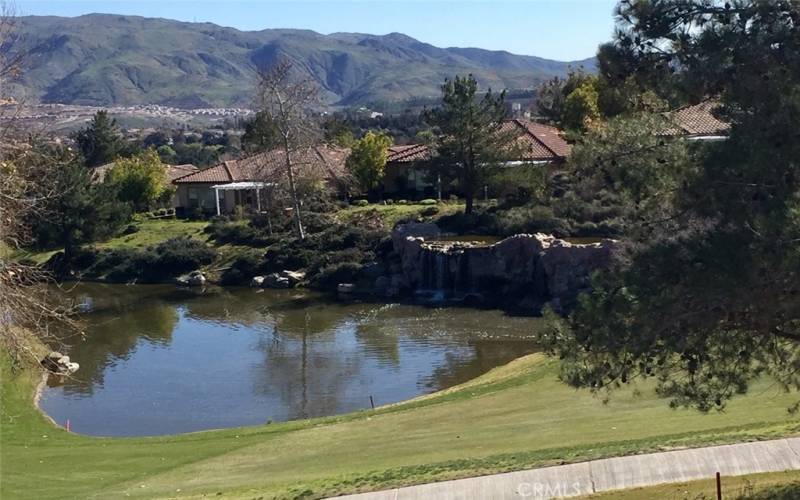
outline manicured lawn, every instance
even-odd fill
[[[229,498],[313,497],[373,489],[669,448],[782,436],[800,432],[800,422],[785,411],[797,398],[766,382],[753,387],[750,395],[734,401],[725,413],[701,414],[687,410],[669,410],[665,401],[655,398],[649,386],[641,386],[639,395],[629,390],[617,393],[608,404],[584,391],[576,391],[557,382],[555,362],[540,355],[527,356],[462,386],[402,404],[336,417],[166,437],[116,439],[80,437],[55,428],[31,405],[31,395],[38,377],[28,371],[11,373],[6,355],[0,355],[2,394],[0,498],[43,498],[198,497],[218,495]]]
[[[800,470],[782,472],[758,474],[722,478],[722,492],[725,499],[740,499],[786,500],[800,498]],[[581,500],[650,500],[654,499],[675,500],[687,500],[716,499],[716,483],[714,477],[704,480],[681,483],[675,483],[650,487],[614,491],[582,497]]]

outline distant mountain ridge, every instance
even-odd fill
[[[26,51],[23,75],[12,88],[17,93],[23,93],[31,101],[104,106],[116,105],[159,104],[185,108],[249,106],[253,104],[254,68],[267,66],[282,57],[290,58],[323,89],[325,99],[331,104],[350,105],[437,96],[443,79],[458,74],[474,73],[483,87],[518,89],[529,88],[548,78],[565,75],[570,66],[594,71],[595,59],[566,62],[473,48],[439,48],[402,34],[374,35],[351,33],[320,34],[309,30],[273,29],[258,31],[241,31],[208,23],[192,23],[163,19],[103,14],[91,14],[78,17],[27,16],[18,18],[18,39],[12,49]]]

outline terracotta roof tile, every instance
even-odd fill
[[[195,165],[189,164],[183,164],[181,165],[168,165],[167,170],[167,175],[170,182],[171,182],[181,177],[197,172],[199,169]]]
[[[225,183],[234,182],[276,180],[283,177],[285,170],[285,156],[282,150],[276,149],[236,160],[229,160],[204,170],[178,178],[173,182],[177,184],[206,183]],[[292,153],[297,175],[314,175],[327,180],[342,180],[346,174],[345,162],[350,150],[323,146],[316,146]]]
[[[427,145],[423,144],[412,144],[408,145],[398,145],[390,146],[387,157],[387,163],[406,163],[423,160],[426,160],[430,158],[430,151]]]
[[[165,165],[167,177],[169,182],[173,182],[177,179],[198,171],[197,167],[191,164],[173,165]],[[93,182],[98,183],[102,183],[110,170],[115,166],[115,162],[113,162],[93,168]]]
[[[570,153],[571,147],[563,138],[560,131],[553,127],[528,120],[517,119],[504,122],[500,133],[508,133],[517,136],[514,140],[514,148],[521,152],[522,157],[516,160],[533,161],[563,161]],[[408,163],[416,161],[426,160],[430,158],[430,150],[425,144],[412,144],[408,145],[396,145],[389,147],[387,163]]]
[[[709,99],[696,105],[688,106],[669,113],[670,118],[680,130],[671,129],[667,135],[711,136],[722,136],[727,135],[730,129],[730,124],[724,122],[716,118],[713,114],[714,110],[720,106],[718,101]]]
[[[514,143],[514,147],[520,149],[521,157],[517,160],[534,161],[561,161],[569,155],[571,147],[563,138],[559,130],[553,127],[528,120],[515,119],[505,122],[501,130],[506,133],[519,134]]]

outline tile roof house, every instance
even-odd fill
[[[168,182],[171,182],[178,178],[199,171],[198,167],[191,164],[173,165],[165,165]],[[93,169],[92,182],[95,183],[102,183],[108,173],[115,165],[114,161],[113,162],[98,166]]]
[[[516,135],[510,149],[514,150],[514,158],[508,162],[509,165],[530,164],[562,164],[570,154],[571,147],[563,137],[561,131],[556,128],[525,119],[512,119],[504,122],[500,132]],[[384,182],[386,192],[402,194],[408,192],[416,193],[425,192],[431,194],[433,186],[425,171],[414,166],[429,159],[431,152],[427,145],[421,144],[411,144],[409,145],[396,145],[389,148]]]
[[[232,213],[238,205],[250,209],[256,209],[260,203],[261,195],[270,196],[269,187],[283,182],[285,177],[285,157],[282,150],[272,150],[236,160],[229,160],[209,168],[176,178],[172,181],[177,189],[177,198],[176,209],[183,212],[194,209],[213,211],[219,199],[220,212]],[[345,162],[350,150],[326,146],[313,146],[294,153],[293,160],[296,176],[306,179],[315,179],[323,182],[332,189],[339,190],[349,182]]]
[[[684,107],[666,114],[672,121],[676,128],[670,128],[665,135],[683,136],[692,139],[700,140],[719,139],[724,139],[729,134],[730,128],[730,124],[723,121],[714,116],[714,111],[721,105],[718,101],[710,99],[697,104]]]

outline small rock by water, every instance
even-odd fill
[[[205,286],[207,279],[203,272],[198,270],[195,270],[188,274],[180,276],[175,279],[176,284],[183,286]]]
[[[283,289],[293,288],[300,283],[305,280],[305,273],[300,271],[293,271],[285,270],[280,272],[271,274],[264,276],[256,276],[251,279],[250,286],[253,287]]]
[[[79,364],[70,360],[70,357],[59,352],[53,351],[43,358],[40,362],[44,368],[53,373],[65,375],[69,375],[75,373],[80,368]]]

